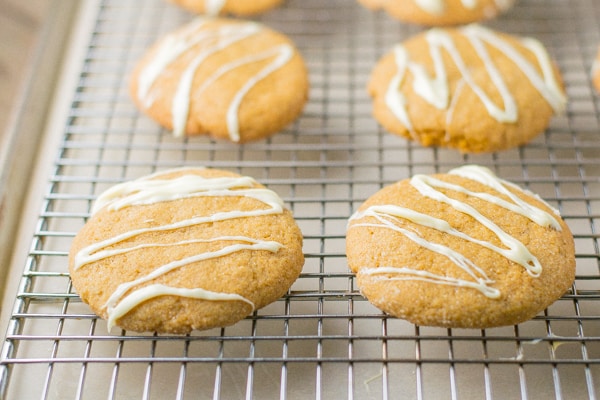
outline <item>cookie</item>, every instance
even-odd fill
[[[183,168],[162,172],[114,186],[99,196],[90,218],[74,239],[69,256],[69,269],[74,287],[82,299],[99,316],[107,320],[109,329],[116,325],[131,331],[151,331],[181,334],[192,331],[231,325],[284,295],[298,277],[303,266],[302,235],[290,211],[285,209],[279,196],[251,178],[220,170],[195,168]]]
[[[168,129],[173,130],[175,136],[208,134],[216,138],[240,143],[264,138],[276,133],[297,118],[301,113],[308,96],[308,75],[304,61],[289,38],[258,23],[225,19],[200,17],[160,40],[150,49],[133,70],[130,82],[130,93],[136,105],[146,114]]]
[[[443,26],[465,24],[492,19],[512,7],[514,0],[357,0],[362,4],[368,8],[376,10],[382,9],[395,18],[404,22],[429,26]]]
[[[368,89],[373,99],[373,115],[386,130],[403,137],[417,141],[423,145],[454,148],[466,153],[490,152],[509,149],[527,143],[546,129],[553,115],[560,113],[565,109],[566,97],[559,72],[542,44],[535,39],[518,37],[493,31],[478,25],[471,25],[461,28],[433,28],[407,40],[382,57],[371,73]]]
[[[347,258],[350,269],[355,273],[361,293],[374,305],[387,313],[419,325],[464,328],[486,328],[520,323],[532,318],[556,300],[572,286],[575,273],[574,240],[568,227],[557,212],[535,195],[497,177],[489,170],[479,166],[468,165],[450,171],[446,174],[420,175],[387,186],[366,200],[349,220],[347,235]]]
[[[591,73],[592,81],[595,88],[599,93],[600,91],[600,47],[597,52],[596,56],[593,62]]]
[[[214,16],[226,14],[232,14],[240,16],[249,16],[263,13],[280,5],[284,1],[280,0],[168,0],[171,2],[194,13],[203,14]]]

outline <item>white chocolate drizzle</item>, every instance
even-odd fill
[[[223,8],[227,0],[205,0],[205,4],[206,14],[210,16],[215,16],[219,15]]]
[[[175,288],[160,284],[155,284],[143,287],[125,298],[113,308],[111,309],[107,322],[108,330],[115,326],[116,321],[141,303],[156,297],[168,295],[204,300],[223,301],[241,301],[247,303],[254,309],[254,303],[240,295],[234,294],[220,293],[206,290],[199,288],[192,289],[180,288]]]
[[[446,0],[415,0],[415,4],[424,11],[436,15],[442,15],[446,10]],[[463,7],[467,9],[474,9],[478,4],[478,0],[460,0]],[[511,4],[505,0],[496,0],[495,3],[496,8],[500,10],[506,9]]]
[[[225,256],[244,250],[257,251],[262,250],[276,253],[283,245],[279,242],[256,239],[244,236],[220,236],[208,238],[196,238],[170,243],[145,243],[128,246],[121,243],[137,236],[154,232],[166,232],[202,224],[233,219],[278,214],[283,213],[283,202],[279,196],[270,190],[252,187],[257,183],[250,177],[223,177],[207,178],[194,174],[184,174],[172,179],[159,179],[163,174],[179,170],[172,170],[158,173],[114,186],[99,196],[92,213],[102,209],[113,211],[128,207],[147,205],[193,197],[213,197],[217,196],[248,197],[258,200],[268,207],[249,210],[235,210],[219,212],[204,216],[197,216],[163,225],[134,229],[82,248],[74,257],[73,270],[75,271],[93,262],[120,255],[149,248],[164,248],[189,245],[197,243],[223,243],[221,248],[185,257],[157,267],[150,273],[128,282],[120,284],[110,296],[105,304],[108,317],[108,329],[112,328],[117,320],[139,304],[152,298],[165,295],[171,295],[213,301],[242,301],[255,307],[251,301],[238,294],[219,293],[200,288],[194,289],[170,287],[160,283],[150,283],[170,272],[190,264]]]
[[[415,93],[438,110],[448,110],[455,102],[450,97],[450,88],[446,68],[442,55],[442,49],[447,52],[461,74],[461,80],[473,91],[483,104],[491,117],[502,123],[514,123],[518,121],[518,111],[516,101],[491,57],[486,45],[493,47],[501,52],[513,62],[524,74],[535,88],[557,114],[565,109],[566,98],[554,73],[551,60],[546,50],[540,42],[531,38],[522,38],[520,43],[535,56],[541,72],[508,42],[502,39],[491,30],[476,24],[461,27],[458,31],[467,38],[483,63],[489,77],[502,99],[502,106],[497,105],[483,88],[478,85],[472,75],[471,66],[466,63],[447,30],[437,28],[431,29],[425,34],[434,68],[435,76],[431,76],[424,65],[411,60],[408,51],[401,45],[397,45],[393,50],[397,70],[386,90],[385,97],[386,105],[395,116],[409,131],[413,131],[413,125],[407,110],[405,98],[399,88],[409,72],[413,75],[413,89]]]
[[[436,15],[442,15],[445,9],[445,5],[443,0],[415,0],[415,4],[424,11]]]
[[[377,222],[361,222],[353,223],[350,228],[362,226],[389,229],[401,234],[421,247],[439,254],[449,259],[469,276],[469,280],[446,275],[439,275],[429,271],[400,266],[367,267],[359,269],[359,274],[378,276],[382,279],[399,280],[420,280],[439,284],[473,288],[490,298],[498,298],[501,293],[492,286],[494,281],[489,278],[483,269],[457,251],[447,246],[426,240],[416,231],[401,227],[396,223],[401,219],[407,220],[417,225],[433,229],[486,248],[523,267],[531,277],[539,277],[542,271],[542,267],[539,261],[523,243],[507,233],[495,223],[483,215],[472,206],[452,198],[436,188],[444,189],[448,192],[455,192],[480,199],[522,216],[541,226],[548,227],[560,231],[561,227],[558,221],[552,215],[541,209],[527,203],[510,191],[507,187],[518,189],[516,186],[495,176],[491,171],[483,167],[468,165],[449,171],[450,175],[455,175],[474,180],[498,192],[510,200],[485,192],[474,192],[462,186],[450,183],[425,175],[415,175],[410,182],[422,195],[448,205],[478,221],[495,235],[504,247],[471,236],[452,227],[447,221],[403,207],[394,205],[375,205],[354,214],[349,221],[355,221],[368,217],[376,218]]]
[[[154,84],[168,66],[194,47],[199,45],[202,50],[189,61],[178,82],[171,105],[173,132],[174,136],[183,136],[189,115],[192,92],[196,73],[209,57],[264,30],[260,24],[252,22],[219,24],[212,26],[209,19],[199,18],[181,31],[168,35],[157,50],[153,58],[139,74],[137,96],[146,108],[150,107],[160,94],[152,90]],[[205,79],[193,93],[197,95],[205,90],[217,80],[232,71],[249,64],[271,60],[264,68],[249,78],[235,94],[227,109],[226,122],[230,139],[236,142],[240,140],[240,132],[238,116],[241,102],[251,89],[258,83],[288,63],[294,55],[294,48],[288,44],[281,44],[257,53],[248,55],[224,64]]]

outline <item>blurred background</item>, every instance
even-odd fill
[[[0,0],[0,110],[0,130],[4,135],[11,115],[23,84],[28,63],[40,38],[39,37],[44,20],[52,1],[48,0]]]

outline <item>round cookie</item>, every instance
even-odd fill
[[[231,325],[284,295],[299,275],[303,266],[302,235],[290,211],[284,208],[280,197],[251,178],[220,170],[193,168],[184,168],[161,172],[115,186],[99,196],[91,217],[74,239],[69,256],[69,269],[74,287],[81,297],[98,316],[108,320],[109,329],[115,325],[134,331],[152,331],[182,334],[192,331]]]
[[[156,43],[139,62],[132,72],[130,83],[130,93],[136,105],[149,116],[168,129],[173,130],[175,136],[209,134],[214,137],[240,143],[264,138],[276,133],[299,116],[308,97],[308,75],[304,61],[289,38],[258,23],[225,19],[199,17]]]
[[[594,86],[597,91],[600,92],[600,48],[599,48],[596,55],[595,59],[594,59],[591,72],[592,80]]]
[[[227,14],[233,14],[241,16],[248,16],[263,13],[280,5],[284,0],[169,0],[169,1],[190,11],[196,13],[209,15],[213,16]]]
[[[347,234],[347,256],[349,267],[356,275],[361,293],[374,305],[387,313],[420,325],[465,328],[484,328],[516,324],[532,318],[551,304],[571,287],[575,274],[574,241],[569,229],[558,213],[535,195],[497,177],[486,168],[470,165],[452,170],[446,174],[418,175],[383,188],[367,200],[350,219]]]
[[[376,10],[383,9],[393,17],[405,22],[429,26],[443,26],[464,24],[491,19],[512,7],[514,0],[357,0],[367,8]]]
[[[373,100],[373,115],[386,130],[403,137],[415,140],[426,146],[440,146],[458,149],[462,152],[478,153],[509,149],[527,143],[546,129],[552,116],[565,110],[566,99],[560,75],[542,44],[535,39],[518,37],[496,32],[478,25],[471,25],[461,28],[433,28],[407,40],[382,57],[372,72],[368,87]]]

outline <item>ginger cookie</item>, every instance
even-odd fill
[[[114,186],[99,196],[91,217],[74,239],[69,256],[69,269],[75,290],[98,316],[107,320],[109,329],[115,325],[128,330],[184,334],[191,331],[231,325],[284,295],[299,275],[303,266],[302,235],[290,211],[285,208],[280,197],[251,178],[220,170],[196,168],[182,168],[158,173]]]
[[[513,6],[514,0],[357,0],[367,8],[377,10],[382,9],[395,18],[404,22],[428,26],[440,26],[457,25],[489,20],[506,11]]]
[[[173,132],[175,136],[208,134],[215,138],[241,143],[267,137],[276,133],[297,118],[301,113],[308,96],[308,73],[303,59],[289,38],[258,23],[225,19],[199,18],[161,39],[150,49],[133,70],[130,82],[130,94],[137,106],[152,119]]]
[[[347,258],[350,269],[355,273],[361,293],[374,305],[387,313],[420,325],[465,328],[484,328],[516,324],[529,320],[563,295],[573,284],[575,273],[574,240],[568,227],[555,210],[537,196],[495,176],[489,169],[468,165],[450,171],[446,174],[418,175],[383,188],[367,200],[350,219],[347,234]]]
[[[263,13],[280,5],[284,0],[168,0],[171,2],[191,12],[213,16],[228,14],[232,14],[240,16],[249,16]]]
[[[527,143],[546,129],[553,115],[560,113],[565,109],[566,97],[560,74],[543,45],[535,39],[514,36],[496,32],[478,25],[471,25],[461,28],[433,28],[398,45],[380,60],[373,70],[368,87],[373,100],[373,115],[386,130],[403,137],[417,141],[423,145],[454,148],[466,153],[489,152],[513,148]]]

